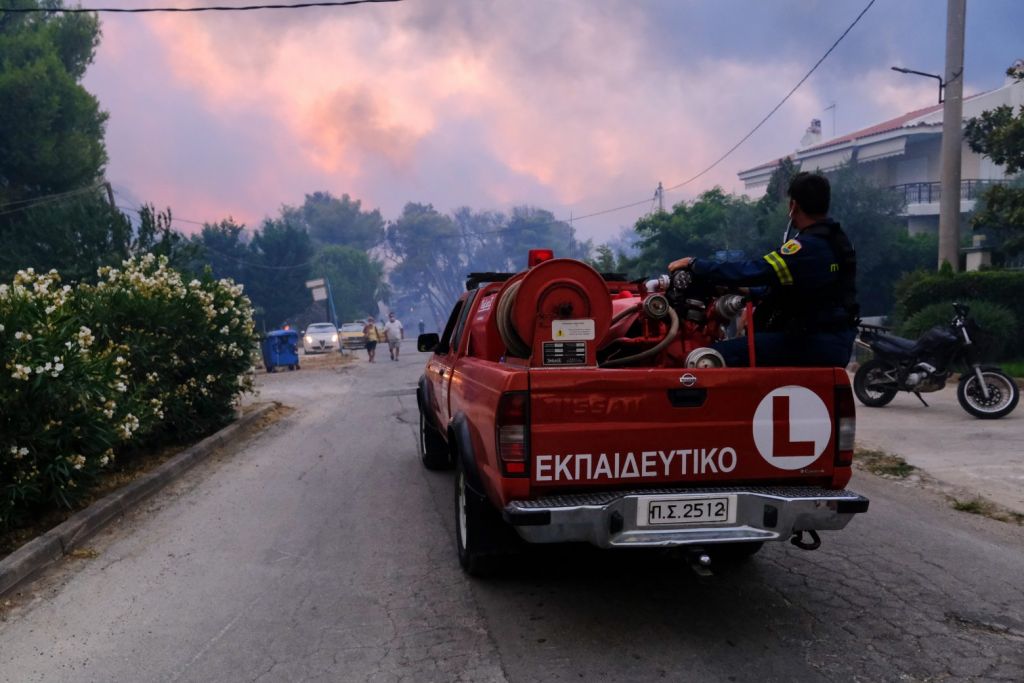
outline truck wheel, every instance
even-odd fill
[[[456,467],[455,488],[455,538],[459,562],[465,572],[473,577],[485,577],[493,574],[495,567],[495,557],[490,552],[495,542],[496,524],[501,522],[496,513],[485,500],[472,491],[467,484],[465,471],[460,462]]]
[[[419,413],[419,449],[422,463],[429,470],[443,470],[451,468],[451,459],[447,444],[440,434],[429,422],[421,409]]]

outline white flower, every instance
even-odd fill
[[[14,336],[16,340],[21,340],[28,341],[32,340],[32,336],[30,333],[21,331],[16,331]]]
[[[91,329],[85,326],[81,326],[77,335],[77,339],[80,346],[84,348],[91,346],[95,339],[92,334]]]
[[[69,460],[75,470],[81,470],[86,462],[86,458],[80,454],[72,457]]]
[[[0,332],[2,332],[6,329],[5,328],[3,324],[0,324]]]
[[[56,306],[50,305],[45,308],[45,311],[47,315],[51,314],[56,310]]]
[[[31,373],[31,367],[19,364],[14,364],[14,372],[12,372],[11,377],[18,380],[28,380]]]

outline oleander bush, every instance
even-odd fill
[[[238,285],[208,277],[187,282],[166,263],[150,255],[124,262],[123,269],[101,269],[98,285],[63,286],[57,272],[38,274],[30,270],[19,272],[11,285],[0,285],[0,473],[0,530],[18,524],[46,507],[73,505],[88,494],[98,475],[118,459],[129,457],[142,446],[155,446],[192,439],[229,421],[239,395],[251,388],[251,352],[254,341],[251,306]]]

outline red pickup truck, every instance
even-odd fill
[[[816,531],[843,529],[855,513],[866,512],[869,500],[844,488],[851,476],[855,415],[849,379],[843,368],[727,368],[710,346],[745,308],[740,298],[703,288],[685,273],[640,283],[600,274],[582,262],[531,253],[531,268],[519,274],[473,274],[441,334],[420,335],[418,349],[433,352],[418,385],[421,460],[428,469],[455,468],[456,543],[461,566],[472,575],[487,574],[512,541],[533,543],[586,542],[604,548],[681,546],[691,551],[695,566],[754,554],[765,541],[792,541],[809,550],[821,544]]]

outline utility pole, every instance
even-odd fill
[[[575,231],[573,221],[573,213],[574,212],[570,211],[569,228],[569,258],[575,258]]]
[[[943,104],[943,126],[941,148],[941,183],[938,266],[941,268],[944,261],[949,263],[955,272],[959,270],[959,246],[963,86],[963,72],[966,0],[948,0],[947,18],[945,82],[945,100]]]
[[[663,198],[664,192],[663,186],[660,180],[655,194],[657,198],[658,202],[658,210],[660,214],[664,212]]]

